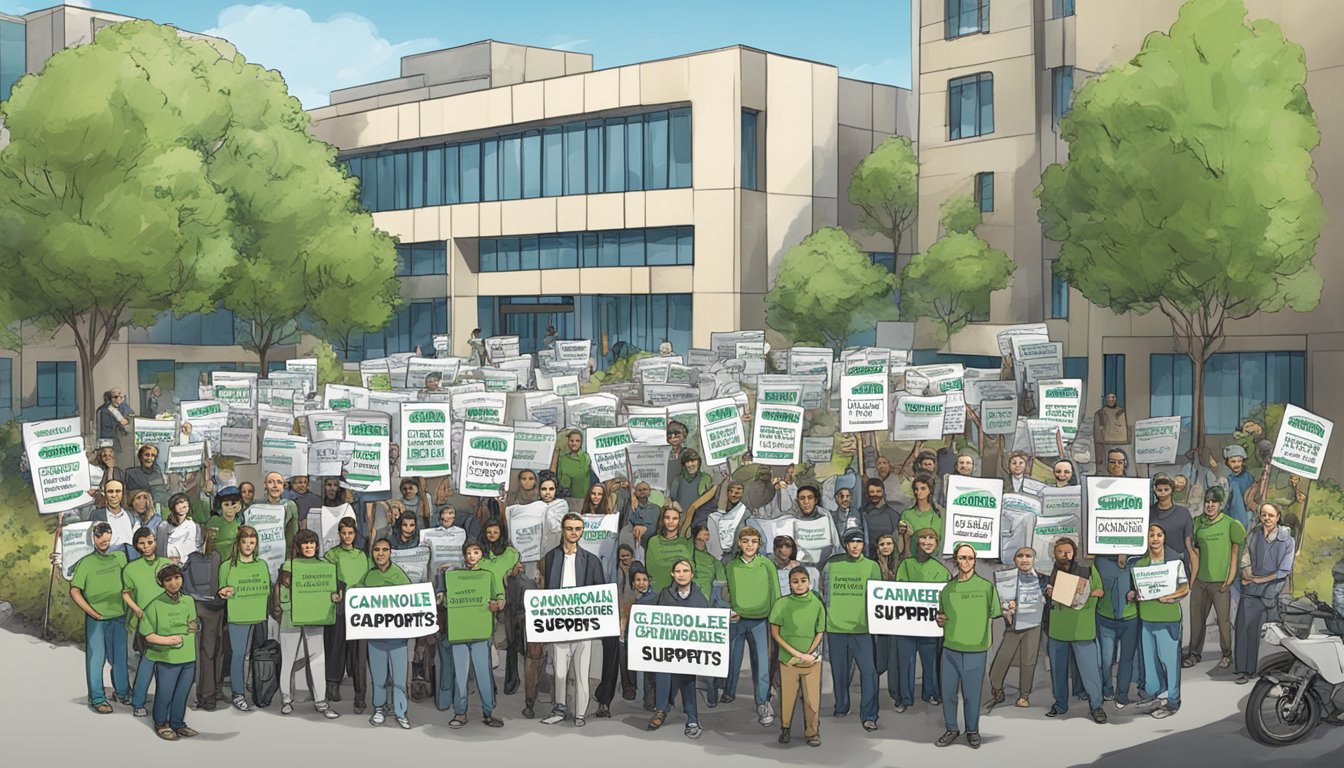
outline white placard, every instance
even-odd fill
[[[966,405],[964,399],[964,394],[962,390],[949,390],[946,394],[946,399],[942,429],[943,434],[948,435],[963,434],[966,430]]]
[[[631,437],[637,444],[656,445],[665,445],[668,418],[666,407],[655,407],[627,405],[626,427],[630,430]]]
[[[1101,477],[1091,476],[1086,478],[1087,520],[1088,533],[1087,552],[1092,555],[1141,554],[1147,550],[1146,542],[1151,487],[1149,478]]]
[[[660,492],[666,491],[669,482],[668,465],[670,459],[671,445],[642,445],[636,444],[628,448],[627,453],[633,475],[631,479],[632,485],[642,481],[647,483],[651,488]]]
[[[849,433],[884,430],[889,427],[888,402],[888,378],[886,362],[849,364],[841,378],[841,431]]]
[[[255,503],[245,511],[245,523],[258,531],[258,541],[257,558],[267,563],[273,581],[278,577],[280,566],[287,557],[284,525],[285,506],[281,505]]]
[[[627,639],[629,669],[636,671],[661,672],[726,678],[729,652],[729,608],[714,608],[710,609],[647,605],[631,606]]]
[[[941,439],[947,398],[943,396],[928,397],[908,395],[897,396],[893,417],[891,439],[897,441],[921,441]]]
[[[873,635],[923,637],[943,637],[943,630],[936,622],[942,592],[947,582],[922,583],[869,580],[867,586],[868,631]]]
[[[520,349],[520,341],[518,335],[510,336],[495,336],[484,339],[484,344],[488,357],[493,360],[505,357],[515,357],[519,355]]]
[[[309,441],[305,438],[298,436],[278,435],[272,433],[263,435],[261,449],[261,463],[264,471],[276,471],[287,479],[308,474],[308,461]]]
[[[804,462],[813,464],[828,463],[832,460],[834,445],[833,437],[803,437],[801,442],[802,448],[802,458]]]
[[[452,414],[454,419],[466,422],[476,422],[486,424],[502,425],[506,423],[505,419],[507,398],[507,393],[478,391],[476,392],[458,392],[452,395]]]
[[[451,408],[448,404],[428,403],[402,403],[400,415],[401,434],[400,469],[402,476],[439,477],[452,473],[450,449],[451,437]]]
[[[137,448],[144,445],[151,445],[156,447],[161,454],[166,452],[167,447],[177,442],[178,429],[176,419],[150,419],[135,417],[133,421],[134,441]]]
[[[980,404],[980,416],[982,429],[986,435],[1014,435],[1016,428],[1018,405],[1015,398],[1006,400],[982,400]]]
[[[580,388],[579,377],[576,375],[562,375],[551,378],[551,388],[554,394],[560,397],[578,397],[580,394]]]
[[[525,634],[527,643],[551,643],[580,641],[620,635],[620,615],[616,585],[608,583],[592,586],[555,589],[534,589],[524,591]]]
[[[1136,566],[1131,569],[1131,577],[1138,600],[1149,601],[1170,595],[1176,592],[1183,567],[1183,561],[1178,559],[1147,566]]]
[[[510,543],[519,553],[521,562],[530,563],[539,561],[543,553],[544,527],[545,516],[548,506],[545,502],[537,501],[526,504],[509,506],[506,510],[505,515]]]
[[[68,524],[61,527],[61,535],[56,546],[56,552],[62,556],[61,575],[67,582],[73,578],[73,571],[79,560],[93,552],[95,548],[92,541],[91,530],[94,523],[90,521]]]
[[[509,474],[511,467],[514,435],[511,431],[491,431],[472,429],[469,424],[463,439],[461,462],[463,476],[458,486],[459,492],[466,496],[492,498],[508,488]]]
[[[408,639],[431,635],[438,631],[436,601],[433,586],[427,583],[371,588],[350,588],[344,593],[345,611],[345,637],[349,640],[392,639]]]
[[[701,443],[704,448],[704,463],[711,466],[724,463],[728,458],[741,455],[747,450],[744,428],[735,400],[731,398],[719,398],[700,402],[699,407],[700,422],[699,433]]]
[[[801,407],[784,405],[764,405],[758,402],[753,423],[752,456],[755,463],[773,466],[783,466],[798,462],[803,438],[804,411]],[[826,438],[828,450],[830,445],[830,438]]]
[[[996,337],[999,354],[1003,356],[1015,354],[1013,339],[1018,337],[1038,341],[1048,341],[1049,336],[1047,327],[1045,323],[1035,323],[1013,326],[997,333]]]
[[[605,482],[619,476],[623,477],[627,474],[626,457],[626,450],[633,442],[629,430],[623,427],[615,428],[590,428],[585,432],[586,450],[590,457],[592,470],[600,482]]]
[[[203,466],[206,454],[206,443],[191,443],[191,444],[170,446],[164,468],[164,473],[186,472],[194,470]]]
[[[25,445],[57,438],[80,436],[82,433],[78,416],[59,419],[21,423],[23,441]]]
[[[591,340],[585,339],[577,340],[556,340],[554,344],[555,358],[557,362],[573,365],[587,365],[591,356]]]
[[[1176,460],[1180,435],[1181,416],[1144,418],[1134,423],[1134,460],[1136,464],[1174,464]]]
[[[369,390],[363,387],[348,386],[328,383],[325,387],[323,405],[324,409],[341,411],[350,410],[369,410]]]
[[[556,446],[556,429],[548,426],[525,426],[519,423],[514,430],[513,456],[512,469],[517,470],[528,469],[536,471],[548,469]]]
[[[1003,491],[1003,480],[996,478],[988,479],[962,476],[953,474],[946,477],[947,498],[944,549],[944,555],[952,555],[957,544],[968,543],[975,549],[978,558],[994,559],[999,557],[1000,531],[1000,508]]]
[[[83,506],[91,501],[88,492],[90,485],[89,466],[81,435],[76,434],[28,444],[26,448],[35,496],[40,514],[55,514]]]
[[[569,398],[565,401],[565,410],[566,426],[574,428],[587,429],[593,427],[615,427],[617,423],[617,412],[619,405],[619,398],[603,392],[577,397]]]
[[[307,437],[314,443],[343,439],[345,435],[345,414],[332,411],[314,411],[305,414]]]
[[[430,374],[437,373],[439,377],[439,384],[443,387],[451,386],[456,381],[461,361],[459,358],[447,357],[431,358],[413,357],[407,362],[406,381],[406,388],[419,390],[426,388],[426,381]]]
[[[1082,381],[1078,379],[1057,379],[1038,382],[1038,396],[1039,420],[1058,424],[1062,427],[1064,443],[1071,443],[1076,439],[1080,415],[1082,392]]]
[[[1333,428],[1333,422],[1289,403],[1285,410],[1271,461],[1272,465],[1290,473],[1313,479],[1319,478],[1323,465],[1323,461]]]

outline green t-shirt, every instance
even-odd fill
[[[1048,632],[1048,638],[1065,642],[1096,641],[1096,619],[1098,598],[1089,596],[1083,607],[1075,610],[1064,605],[1051,601]],[[1094,566],[1091,570],[1089,591],[1094,592],[1102,589],[1102,584],[1097,570]]]
[[[518,551],[509,545],[500,555],[490,555],[487,549],[486,557],[480,562],[480,567],[496,573],[502,580],[506,580],[510,573],[520,562],[520,555]]]
[[[937,531],[940,543],[944,535],[944,518],[936,509],[932,508],[927,512],[922,512],[913,506],[901,512],[901,520],[909,526],[911,533],[911,546],[912,552],[917,540],[914,534],[921,529],[930,528]]]
[[[769,618],[773,607],[780,598],[780,590],[777,570],[772,562],[760,553],[748,563],[740,556],[732,559],[725,568],[731,608],[741,617],[749,619]]]
[[[144,610],[144,615],[140,628],[141,634],[146,637],[153,633],[161,636],[184,635],[183,643],[175,646],[149,644],[144,656],[152,661],[170,664],[190,663],[196,661],[196,644],[194,635],[188,635],[188,623],[197,619],[195,602],[181,592],[176,600],[170,599],[166,593],[153,600]]]
[[[928,557],[922,565],[915,557],[910,557],[901,561],[897,568],[895,575],[896,581],[930,583],[947,582],[950,577],[948,569],[935,557]]]
[[[1097,615],[1113,620],[1117,618],[1113,606],[1112,595],[1108,592],[1099,599],[1097,605]],[[1133,602],[1126,601],[1123,606],[1121,620],[1127,621],[1138,617],[1138,606],[1137,601]],[[1127,593],[1131,587],[1128,579],[1117,585]],[[1135,567],[1131,563],[1126,572]]]
[[[122,617],[127,609],[122,597],[124,589],[122,573],[127,564],[125,552],[118,550],[110,550],[106,555],[94,551],[82,558],[76,563],[70,583],[71,587],[80,589],[91,608],[105,620]]]
[[[447,615],[447,638],[450,643],[476,642],[489,639],[493,630],[493,614],[489,609],[488,602],[503,598],[503,584],[498,574],[479,567],[449,571],[444,574],[444,603]]]
[[[358,585],[372,566],[371,558],[362,550],[353,547],[347,550],[340,546],[329,549],[323,558],[328,562],[336,565],[338,581],[349,586]]]
[[[156,579],[158,571],[172,562],[167,557],[157,557],[152,561],[142,557],[126,565],[122,571],[122,591],[129,594],[142,611],[153,600],[164,592]],[[127,629],[133,633],[138,632],[138,618],[133,611],[126,611]]]
[[[862,556],[856,560],[851,560],[846,556],[838,556],[831,559],[825,564],[821,578],[825,588],[827,610],[826,631],[831,633],[852,634],[864,634],[868,633],[867,600],[867,581],[881,579],[880,569],[876,562]]]
[[[989,581],[977,574],[964,581],[953,578],[942,590],[938,609],[948,617],[944,629],[944,648],[960,652],[983,652],[988,650],[991,644],[991,621],[1001,615],[1001,609],[995,588]]]
[[[1192,544],[1199,552],[1199,567],[1196,577],[1197,582],[1220,583],[1225,581],[1229,572],[1232,545],[1244,545],[1246,534],[1244,526],[1238,521],[1221,512],[1211,523],[1204,514],[1194,520]]]
[[[401,567],[394,563],[389,563],[388,569],[384,572],[379,570],[376,565],[368,570],[358,586],[370,588],[407,585],[411,583],[408,576]]]
[[[713,589],[713,584],[716,580],[721,582],[725,579],[723,566],[721,562],[704,550],[694,550],[692,562],[694,574],[693,581],[707,601],[711,600]]]
[[[690,539],[679,537],[669,540],[659,535],[650,540],[646,546],[646,565],[650,578],[651,586],[655,593],[660,593],[672,583],[671,570],[674,563],[679,559],[693,559],[694,547]]]
[[[280,603],[286,619],[294,626],[330,626],[335,623],[336,605],[330,596],[337,591],[336,567],[331,563],[315,558],[298,558],[282,564],[281,570],[292,572],[292,588],[280,588]]]
[[[572,455],[566,449],[559,454],[556,464],[557,487],[566,492],[570,496],[585,496],[589,488],[591,459],[587,453],[582,451]]]
[[[802,596],[790,594],[775,601],[769,613],[769,624],[778,626],[781,638],[798,650],[804,652],[808,651],[817,633],[822,632],[827,626],[827,612],[820,598],[810,590]],[[778,650],[780,663],[786,664],[794,657],[781,645]]]
[[[206,537],[212,529],[216,532],[215,537],[214,550],[220,554],[222,560],[230,560],[237,537],[238,529],[241,525],[240,514],[231,522],[227,520],[221,515],[213,517],[205,523]]]
[[[1163,623],[1180,622],[1182,618],[1182,611],[1179,601],[1170,603],[1163,603],[1156,600],[1143,600],[1138,602],[1138,615],[1142,621],[1152,623]],[[1184,562],[1177,558],[1177,587],[1188,583]],[[1150,556],[1146,555],[1136,563],[1134,567],[1142,567],[1154,565]],[[1161,564],[1168,561],[1161,561],[1155,564]]]
[[[267,617],[270,589],[271,585],[269,567],[265,561],[255,559],[251,562],[239,562],[235,567],[230,560],[223,561],[220,566],[219,583],[221,588],[230,587],[234,589],[233,595],[227,600],[227,617],[229,624],[252,625],[265,621]]]

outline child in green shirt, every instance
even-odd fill
[[[156,691],[153,712],[156,732],[162,739],[172,741],[197,735],[196,731],[185,724],[186,701],[195,677],[196,645],[194,634],[199,630],[194,601],[182,594],[183,575],[179,565],[170,564],[158,572],[156,579],[165,592],[146,606],[139,628],[147,644],[146,656],[155,662]]]
[[[780,712],[781,732],[777,742],[784,744],[790,743],[792,720],[800,692],[803,702],[804,734],[809,746],[819,747],[820,695],[822,659],[819,651],[826,623],[826,610],[818,596],[811,589],[810,578],[806,568],[796,565],[789,573],[790,594],[774,602],[768,619],[772,638],[779,650],[780,670]]]

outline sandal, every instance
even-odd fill
[[[1003,689],[992,689],[990,698],[986,705],[986,711],[990,711],[996,706],[1006,701]]]
[[[162,739],[170,741],[174,741],[179,739],[179,735],[175,731],[169,724],[163,723],[156,727],[155,731],[158,736]]]
[[[1229,656],[1223,656],[1217,666],[1220,669],[1228,669],[1232,664],[1233,659]]]
[[[664,723],[667,717],[667,713],[663,711],[657,711],[647,725],[646,730],[653,731],[659,729]]]
[[[455,716],[448,724],[450,728],[459,729],[463,727],[467,722],[466,718],[462,716]]]
[[[1021,708],[1026,708],[1030,706],[1029,700],[1026,696],[1022,696],[1018,698],[1015,704],[1016,707]]]

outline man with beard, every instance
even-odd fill
[[[867,554],[875,558],[876,552],[875,548],[877,539],[884,535],[895,535],[900,522],[902,506],[899,502],[890,502],[885,497],[885,487],[882,481],[876,478],[870,478],[865,485],[867,502],[861,510],[865,523],[868,539]]]
[[[1066,713],[1069,705],[1070,661],[1075,662],[1088,699],[1092,719],[1099,724],[1107,723],[1107,716],[1102,708],[1103,698],[1099,650],[1096,642],[1097,628],[1096,614],[1098,598],[1104,595],[1102,581],[1097,571],[1076,562],[1076,543],[1068,537],[1061,537],[1053,544],[1055,567],[1045,591],[1047,599],[1051,599],[1048,626],[1048,646],[1055,702],[1046,716],[1056,718]],[[1088,580],[1088,595],[1081,609],[1073,609],[1068,604],[1052,601],[1057,577],[1061,572]]]

